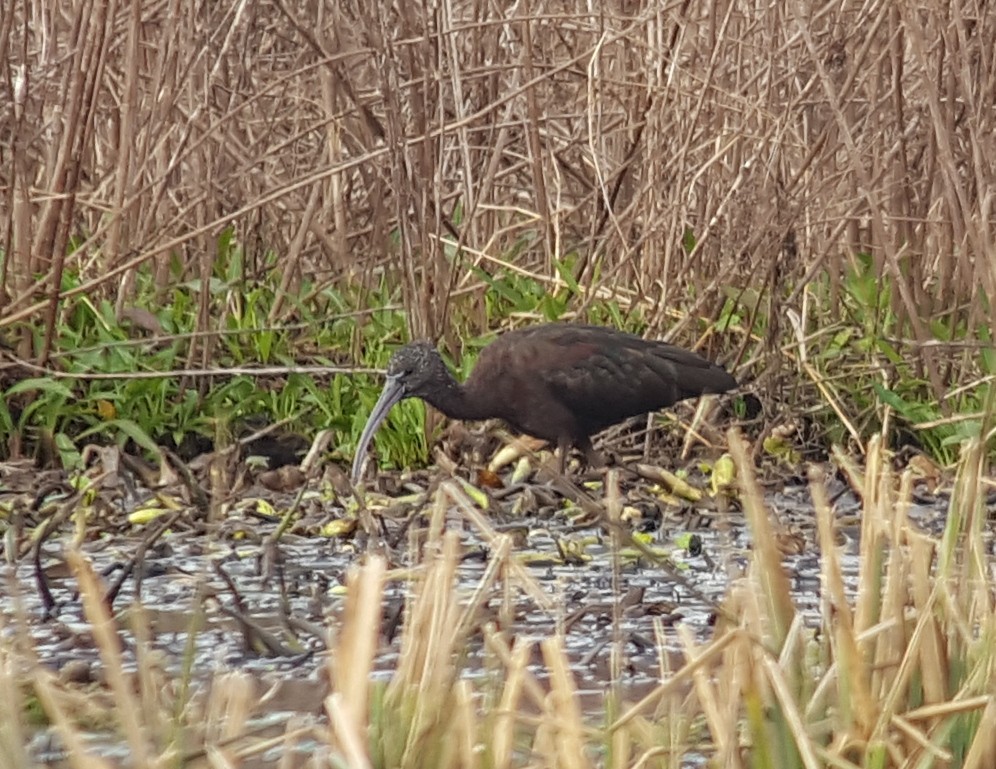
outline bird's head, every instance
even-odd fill
[[[388,364],[384,387],[378,400],[372,410],[359,440],[352,469],[352,479],[354,484],[359,482],[367,449],[375,433],[394,405],[405,398],[416,397],[431,399],[432,395],[439,392],[453,381],[440,355],[429,341],[416,341],[402,347],[393,354]]]
[[[396,401],[410,397],[427,397],[447,383],[451,377],[440,355],[434,346],[429,341],[416,341],[402,347],[394,353],[388,363],[385,392],[393,385],[403,390]]]

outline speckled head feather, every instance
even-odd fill
[[[453,379],[436,349],[429,341],[419,340],[401,347],[390,358],[387,369],[387,378],[396,380],[403,388],[402,398],[417,397],[424,397],[434,390],[444,386]]]

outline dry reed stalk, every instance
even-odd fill
[[[451,727],[444,742],[443,757],[440,766],[459,767],[463,769],[479,769],[482,760],[478,746],[481,734],[472,684],[464,678],[455,682]]]
[[[333,740],[331,742],[341,753],[347,766],[357,769],[367,769],[372,766],[368,754],[366,734],[351,727],[355,727],[355,723],[351,719],[352,714],[349,704],[341,693],[334,692],[325,699],[325,707],[331,723]]]
[[[83,731],[69,714],[65,708],[53,675],[43,668],[38,668],[31,679],[33,688],[66,748],[69,765],[74,769],[112,769],[113,765],[103,758],[94,755],[86,749]],[[155,766],[147,763],[142,766]]]
[[[29,765],[26,747],[28,743],[23,717],[25,710],[24,698],[19,673],[21,666],[13,644],[5,640],[0,645],[0,764],[11,769],[27,769]],[[8,639],[10,630],[4,614],[0,614],[0,638]]]
[[[851,611],[843,601],[838,565],[832,554],[832,512],[819,476],[814,476],[812,485],[824,554],[824,578],[832,597],[833,611],[824,613],[825,621],[836,620],[836,658],[842,720],[835,746],[862,745],[866,756],[887,751],[896,763],[925,752],[941,756],[944,752],[934,747],[955,724],[947,717],[952,711],[930,710],[935,717],[927,717],[928,709],[952,705],[952,695],[966,711],[979,709],[980,703],[964,694],[985,689],[986,650],[980,658],[979,640],[992,632],[993,622],[991,590],[980,602],[975,580],[961,577],[972,573],[972,557],[949,565],[960,573],[946,575],[934,541],[912,529],[905,515],[912,496],[911,474],[905,472],[898,483],[885,464],[880,441],[873,441],[867,452],[862,536],[875,544],[862,544],[862,568],[853,616],[866,627],[859,636],[852,630]],[[961,465],[958,482],[977,489],[981,480],[976,462],[981,453],[978,444],[969,447]],[[979,531],[966,526],[954,510],[963,504],[953,496],[946,538],[954,531],[965,532],[969,552],[978,545]],[[959,669],[968,671],[959,693],[952,692],[952,674]],[[820,684],[819,707],[824,708],[829,689]],[[984,745],[992,739],[976,731],[975,746]],[[882,576],[871,573],[868,562],[877,563]],[[935,704],[922,709],[909,707],[918,702]],[[853,715],[846,709],[856,704]]]
[[[498,715],[510,715],[504,722],[508,728],[507,735],[510,739],[514,733],[514,729],[524,718],[523,714],[535,709],[542,710],[548,693],[529,669],[530,660],[535,644],[535,640],[521,637],[516,637],[511,648],[506,637],[492,625],[484,628],[484,636],[487,649],[510,674],[502,688],[502,702],[517,703],[519,707]]]
[[[952,496],[951,513],[952,519],[946,529],[940,548],[939,572],[944,578],[957,579],[963,589],[959,591],[963,599],[971,604],[978,602],[979,608],[988,604],[985,587],[991,577],[990,570],[981,535],[988,522],[983,490],[979,481],[984,475],[984,457],[981,443],[977,438],[964,444]],[[974,595],[980,587],[983,591],[981,595]]]
[[[546,666],[550,673],[550,690],[546,703],[546,708],[539,732],[547,732],[545,738],[537,737],[540,755],[545,754],[549,766],[561,766],[583,769],[592,765],[584,749],[587,742],[588,732],[584,725],[578,696],[563,644],[563,637],[553,636],[543,640],[540,644]]]
[[[230,223],[247,269],[243,284],[260,277],[286,294],[305,275],[320,289],[344,281],[402,287],[415,334],[444,334],[454,286],[468,287],[466,315],[486,324],[472,268],[506,262],[550,285],[563,285],[557,259],[573,259],[582,290],[569,309],[584,312],[590,296],[607,295],[648,317],[657,336],[677,317],[672,337],[696,338],[695,322],[717,317],[724,302],[744,296],[745,342],[767,356],[767,377],[778,379],[782,301],[798,312],[814,276],[831,287],[824,313],[844,294],[844,273],[869,253],[896,321],[874,331],[900,337],[936,393],[978,379],[978,362],[928,326],[935,319],[975,337],[992,324],[996,269],[991,259],[994,120],[989,105],[996,73],[985,48],[996,12],[959,0],[946,11],[881,2],[803,9],[775,6],[748,10],[734,3],[601,4],[596,12],[563,1],[540,10],[451,1],[432,11],[380,3],[365,6],[277,1],[278,14],[257,14],[247,4],[204,6],[181,0],[147,3],[82,2],[60,14],[46,13],[37,0],[16,0],[4,7],[0,39],[10,71],[0,188],[4,200],[1,326],[43,316],[50,329],[75,295],[113,296],[119,311],[131,300],[138,276],[151,271],[162,297],[176,282],[211,278],[220,231]],[[217,304],[205,293],[198,325],[203,333],[224,326]],[[199,337],[190,360],[206,361],[214,342]],[[23,338],[23,357],[42,356],[47,349]],[[59,273],[74,277],[63,291]]]
[[[451,503],[457,510],[477,531],[485,543],[490,547],[500,550],[508,546],[501,541],[506,537],[497,533],[489,520],[474,504],[467,494],[454,483],[447,481],[440,485],[436,503],[436,516],[438,521]],[[509,558],[503,562],[507,577],[543,610],[550,610],[555,607],[555,603],[524,565],[514,558]]]
[[[678,630],[693,685],[694,699],[694,710],[701,713],[711,735],[716,756],[726,766],[736,769],[740,765],[737,735],[743,702],[740,690],[731,688],[730,681],[716,676],[714,670],[698,663],[708,656],[711,645],[703,649],[686,627],[679,626]],[[726,660],[735,659],[748,662],[743,656],[745,640],[737,633],[731,632],[725,635],[732,643],[721,656]],[[747,610],[748,596],[740,590],[731,595],[733,605],[742,612]]]
[[[168,694],[171,689],[166,673],[163,668],[161,655],[154,650],[151,629],[148,615],[143,606],[134,602],[128,609],[129,626],[135,640],[134,644],[137,670],[135,676],[141,710],[140,719],[153,745],[167,745],[171,736],[170,731]]]
[[[924,536],[908,534],[910,541],[910,592],[912,600],[920,612],[914,634],[922,636],[918,644],[919,662],[918,666],[922,676],[923,698],[926,703],[939,703],[945,701],[947,694],[947,683],[950,679],[949,663],[944,652],[944,630],[935,606],[940,594],[934,587],[934,575],[932,567],[937,558],[936,543]]]
[[[211,683],[211,688],[204,709],[204,739],[207,749],[216,751],[230,761],[234,758],[233,749],[225,743],[231,743],[246,732],[249,720],[253,714],[260,698],[254,678],[243,672],[237,671],[216,676]]]
[[[756,581],[757,593],[766,604],[762,612],[766,623],[763,638],[776,654],[782,652],[795,616],[795,610],[787,577],[781,563],[781,558],[777,546],[776,532],[755,475],[747,444],[736,429],[732,428],[727,433],[730,451],[737,468],[737,476],[748,524],[752,533],[754,543],[751,579]]]
[[[457,532],[447,530],[436,542],[430,542],[436,552],[430,554],[429,568],[425,572],[425,578],[415,595],[413,603],[417,607],[412,618],[414,634],[406,656],[411,666],[399,669],[399,679],[414,681],[417,676],[404,674],[419,671],[419,678],[429,673],[427,684],[445,682],[449,675],[448,662],[437,666],[438,661],[448,656],[437,652],[447,650],[454,652],[458,651],[456,631],[460,625],[459,621],[461,610],[454,588],[457,584],[456,573],[460,559],[460,539]]]
[[[987,699],[983,713],[978,725],[977,737],[973,742],[966,754],[964,765],[964,769],[982,769],[996,765],[996,740],[990,739],[996,731],[996,696],[990,695]]]
[[[729,647],[740,641],[740,633],[736,628],[725,631],[702,648],[698,648],[690,638],[691,648],[696,648],[693,656],[687,656],[687,661],[661,684],[627,709],[610,726],[612,730],[624,727],[629,721],[638,717],[643,713],[652,711],[662,701],[668,697],[680,694],[700,671],[717,664],[717,659],[721,659]],[[678,632],[688,632],[679,625]],[[704,679],[708,680],[708,670]]]
[[[824,555],[821,562],[823,593],[821,604],[821,618],[824,625],[831,629],[830,650],[837,665],[836,676],[824,680],[839,687],[840,718],[846,730],[857,724],[870,724],[874,717],[874,702],[871,696],[865,668],[861,664],[861,654],[855,630],[855,621],[845,586],[839,558],[835,555],[836,543],[833,510],[826,491],[824,473],[814,468],[810,471],[810,487],[817,519],[820,548]],[[825,707],[823,698],[814,698],[810,706],[815,711],[817,701],[821,710]]]
[[[112,202],[113,206],[110,225],[107,236],[105,263],[111,266],[119,261],[120,254],[131,250],[129,235],[135,225],[124,208],[125,201],[133,198],[134,175],[132,166],[140,65],[138,48],[139,44],[142,6],[140,0],[131,0],[126,37],[125,52],[122,67],[125,77],[120,104],[120,120]],[[124,276],[115,307],[116,316],[121,318],[125,303],[132,294],[136,280],[135,272],[131,271]]]
[[[804,705],[798,695],[798,689],[795,681],[787,680],[786,673],[792,678],[797,668],[787,671],[768,655],[760,658],[760,663],[773,696],[773,700],[778,704],[780,717],[786,722],[786,729],[791,735],[791,747],[798,752],[799,762],[806,769],[816,769],[822,765],[817,756],[817,750],[802,716]],[[801,628],[801,620],[797,620],[795,626]]]
[[[654,746],[661,745],[668,755],[679,754],[684,747],[698,740],[691,735],[699,727],[696,721],[697,713],[690,705],[689,697],[680,691],[674,691],[664,695],[650,713],[652,721],[644,717],[640,719],[641,728],[637,734],[641,736],[637,743]],[[674,680],[678,672],[669,656],[667,635],[672,633],[659,618],[655,618],[654,626],[658,649],[659,667],[659,678],[662,682]],[[727,654],[726,645],[731,638],[729,633],[722,638],[714,639],[710,649],[719,651],[719,654]],[[662,733],[654,734],[652,739],[646,739],[653,732],[658,732],[653,725],[663,725]]]
[[[459,539],[454,532],[443,534],[441,539],[430,543],[429,562],[420,580],[413,588],[413,597],[406,616],[406,631],[402,639],[397,668],[385,694],[385,702],[389,708],[407,712],[410,720],[400,758],[403,764],[413,761],[423,748],[423,741],[433,730],[451,699],[455,677],[454,658],[459,652],[465,639],[457,634],[460,609],[454,592],[456,571],[459,561]]]
[[[78,551],[71,550],[66,552],[66,558],[79,585],[79,592],[84,608],[84,614],[91,628],[95,642],[100,654],[108,684],[117,705],[116,714],[119,719],[122,734],[137,765],[153,767],[152,747],[149,742],[149,736],[140,718],[142,711],[139,703],[135,698],[131,680],[125,673],[119,640],[117,636],[116,624],[103,600],[105,592],[102,588],[101,581],[93,571],[89,563]]]
[[[528,669],[533,648],[532,642],[521,639],[516,640],[510,655],[503,660],[507,673],[491,726],[491,756],[494,769],[510,769],[516,737],[517,715],[520,709],[522,692],[527,679],[531,679]],[[494,633],[487,633],[486,638],[490,646],[494,647],[498,643]],[[542,697],[537,687],[534,697]]]
[[[370,680],[379,640],[383,587],[386,565],[382,557],[370,556],[361,568],[350,570],[347,581],[347,598],[338,643],[329,646],[335,650],[329,657],[328,675],[334,686],[334,693],[325,702],[329,713],[334,741],[354,766],[370,765],[365,736],[368,726],[369,694]]]

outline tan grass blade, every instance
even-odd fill
[[[439,493],[446,495],[437,497],[437,504],[442,505],[442,511],[448,509],[448,504],[452,503],[459,511],[476,529],[489,546],[500,547],[498,540],[500,536],[489,521],[474,504],[470,498],[456,485],[448,481],[440,485]],[[507,563],[509,574],[519,588],[523,590],[540,606],[546,609],[552,609],[555,605],[551,598],[524,566],[515,559],[509,559]]]
[[[66,747],[70,766],[74,769],[113,769],[113,764],[87,750],[82,731],[69,715],[63,706],[58,688],[51,673],[40,667],[34,671],[32,684],[48,716],[51,720]],[[150,763],[143,766],[155,766]]]
[[[364,731],[357,731],[355,716],[352,706],[340,692],[334,692],[325,699],[325,707],[330,720],[333,739],[330,744],[338,748],[344,758],[346,766],[357,769],[367,769],[372,766],[368,754],[366,735]]]
[[[494,769],[510,769],[516,735],[517,717],[520,707],[525,680],[528,674],[527,670],[533,650],[533,643],[525,639],[517,639],[509,657],[503,661],[506,666],[506,676],[493,718],[491,729],[491,757]],[[488,633],[489,646],[495,646],[498,640],[493,633]],[[534,696],[541,700],[541,693],[537,687]]]
[[[66,558],[78,582],[80,598],[103,664],[108,684],[117,704],[117,714],[122,732],[137,765],[154,767],[148,733],[139,716],[142,712],[140,702],[136,700],[130,679],[125,673],[116,624],[103,600],[105,589],[89,563],[78,551],[72,550],[66,552]]]
[[[839,558],[836,553],[834,514],[826,492],[824,473],[812,467],[809,479],[817,519],[824,593],[821,612],[824,625],[831,630],[831,647],[836,664],[835,681],[840,690],[838,696],[842,732],[847,736],[853,731],[856,738],[863,739],[871,729],[875,710],[871,695],[867,668],[863,660],[855,629],[853,610],[846,591]]]
[[[28,769],[29,765],[26,748],[27,742],[25,725],[23,721],[25,710],[25,703],[20,680],[22,664],[15,653],[15,647],[12,641],[14,628],[9,628],[4,613],[0,613],[0,652],[0,764],[11,769]]]
[[[737,477],[748,523],[751,529],[753,544],[753,554],[750,578],[757,582],[758,594],[763,603],[764,621],[762,628],[765,640],[776,653],[781,651],[794,618],[795,610],[788,581],[781,564],[781,555],[778,550],[776,534],[754,474],[754,468],[747,445],[736,428],[727,432],[731,454],[737,467]]]
[[[550,686],[543,726],[548,735],[543,743],[550,766],[561,766],[582,769],[592,766],[584,750],[587,740],[587,731],[583,723],[576,689],[561,637],[554,636],[543,640],[540,644],[545,662],[550,674]]]
[[[996,741],[993,737],[996,733],[996,693],[990,692],[973,741],[965,757],[964,769],[985,769],[996,765]]]
[[[381,556],[369,556],[361,568],[351,570],[347,580],[347,599],[338,641],[329,657],[329,675],[335,690],[325,701],[336,741],[353,766],[368,766],[369,761],[366,739],[368,724],[369,692],[374,659],[378,650],[383,587],[386,564]]]
[[[744,704],[740,688],[749,688],[751,684],[743,679],[741,665],[750,666],[750,655],[749,642],[741,632],[726,633],[726,638],[734,641],[722,656],[723,660],[737,660],[733,665],[718,667],[721,672],[717,675],[714,668],[698,664],[718,644],[713,643],[701,649],[688,628],[679,625],[678,632],[681,639],[694,687],[697,709],[701,711],[713,739],[717,760],[726,766],[736,769],[741,766],[737,736],[739,722]]]
[[[214,677],[205,707],[204,726],[204,739],[208,747],[214,750],[220,755],[233,755],[227,747],[222,747],[245,733],[250,719],[254,712],[258,699],[256,682],[250,675],[240,672],[230,672]]]
[[[135,638],[135,651],[137,667],[137,684],[138,694],[141,700],[141,720],[148,733],[153,745],[166,745],[169,739],[169,704],[166,700],[166,694],[170,689],[163,666],[164,661],[161,654],[154,650],[148,616],[141,604],[133,603],[128,610],[128,625]]]
[[[439,766],[465,769],[478,769],[481,765],[481,757],[477,748],[478,742],[481,738],[474,695],[470,682],[462,679],[457,681],[454,688],[453,707],[451,714],[451,726],[444,742],[444,756]]]

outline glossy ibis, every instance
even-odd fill
[[[581,450],[592,467],[602,464],[589,439],[592,435],[627,418],[667,407],[678,401],[708,393],[721,393],[736,387],[735,379],[721,367],[690,351],[663,342],[646,339],[611,328],[554,322],[504,333],[482,350],[473,372],[462,385],[455,380],[432,343],[418,340],[397,350],[389,361],[384,388],[362,432],[351,472],[354,484],[360,480],[368,444],[393,405],[405,398],[419,397],[452,419],[473,420],[500,418],[519,432],[555,443],[560,452],[561,471],[571,444]]]

